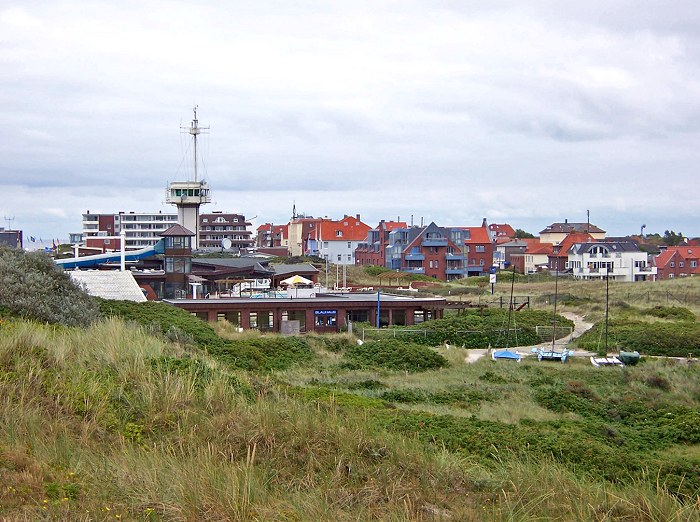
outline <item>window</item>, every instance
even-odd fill
[[[347,242],[347,247],[348,249],[352,248],[352,244],[351,242]]]
[[[342,261],[342,256],[343,255],[339,254],[337,255],[337,259],[339,262]]]
[[[682,268],[685,266],[683,261],[680,261],[679,263],[679,267]]]
[[[434,264],[435,268],[439,268],[439,261],[437,260],[436,259]]]
[[[323,244],[323,248],[328,248],[328,241],[324,241]]]
[[[697,268],[698,265],[696,264],[699,263],[695,260],[691,260],[693,261],[690,261],[690,266],[693,268]]]
[[[483,245],[476,245],[475,250],[477,253],[481,252],[481,253],[485,252],[485,246]]]
[[[202,221],[204,223],[208,223],[208,218],[203,218]]]
[[[429,268],[431,268],[432,270],[433,266],[433,261],[431,261],[433,260],[429,261]]]
[[[671,261],[670,263],[670,267],[673,268],[675,267],[675,262]]]
[[[165,269],[166,273],[189,273],[191,270],[191,260],[188,258],[170,257],[166,257],[165,262]]]
[[[347,259],[348,261],[352,261],[352,254],[347,254]]]
[[[336,237],[341,237],[343,236],[343,232],[341,230],[337,230],[336,233]]]
[[[484,263],[484,259],[480,259],[480,266],[484,266],[485,262]]]

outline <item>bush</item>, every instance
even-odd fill
[[[367,341],[362,345],[355,345],[348,349],[344,356],[345,360],[343,367],[350,369],[372,368],[376,367],[394,370],[413,372],[419,372],[448,366],[448,361],[441,355],[429,348],[415,343],[407,343],[396,340]]]
[[[296,363],[307,362],[313,358],[313,353],[307,341],[300,337],[265,336],[257,338],[243,338],[239,340],[226,340],[219,336],[211,325],[183,310],[164,303],[138,303],[123,301],[99,300],[101,312],[107,316],[115,316],[141,324],[172,340],[190,340],[198,347],[204,349],[219,359],[236,368],[251,370],[265,371],[286,369]]]
[[[391,271],[390,269],[384,267],[368,265],[364,267],[364,271],[367,275],[372,276],[377,276],[383,273]]]
[[[695,314],[687,308],[674,306],[670,307],[662,306],[659,305],[646,310],[644,314],[664,319],[683,321],[695,322],[696,320]]]
[[[69,275],[56,265],[49,256],[42,252],[25,253],[24,251],[0,247],[0,305],[12,314],[27,319],[69,326],[87,326],[99,316],[97,307],[91,297],[70,279]]]
[[[636,350],[644,355],[652,355],[678,357],[687,357],[689,353],[700,354],[700,323],[683,321],[675,322],[659,322],[651,323],[629,320],[617,320],[608,322],[608,346],[630,351]],[[604,335],[605,323],[600,323],[580,337],[577,343],[580,349],[595,351],[599,349]]]
[[[550,312],[539,310],[525,310],[513,313],[511,319],[510,331],[507,335],[508,310],[500,309],[474,309],[460,314],[425,322],[417,326],[397,327],[396,331],[407,331],[412,342],[432,346],[440,345],[447,341],[449,344],[471,348],[505,347],[507,342],[509,346],[526,346],[540,343],[540,339],[536,332],[535,327],[539,325],[551,325],[553,317]],[[561,316],[557,316],[557,323],[558,327],[573,326],[573,322]],[[411,330],[415,331],[418,327],[422,331],[411,334]]]

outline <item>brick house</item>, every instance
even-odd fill
[[[699,259],[700,257],[700,246],[693,246],[684,245],[678,246],[668,247],[655,258],[655,263],[657,270],[657,275],[658,279],[668,279],[698,275],[700,275]]]
[[[389,243],[389,235],[391,231],[398,229],[407,229],[407,222],[381,220],[376,228],[370,230],[364,242],[359,243],[355,251],[355,264],[365,266],[385,266],[386,262],[386,250]]]

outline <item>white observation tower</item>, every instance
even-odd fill
[[[210,190],[205,180],[198,180],[197,155],[197,137],[203,131],[207,131],[208,127],[202,128],[198,126],[197,107],[193,108],[194,116],[190,127],[182,127],[182,129],[189,132],[193,139],[194,177],[194,181],[179,181],[171,182],[167,190],[166,199],[167,203],[175,205],[178,211],[178,223],[184,227],[195,233],[193,248],[199,248],[199,206],[211,202]]]

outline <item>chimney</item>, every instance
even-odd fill
[[[361,216],[358,212],[358,214],[356,214],[356,220],[359,221],[361,220],[360,217]]]
[[[487,227],[487,221],[485,217],[484,216],[482,223],[482,227]]]

